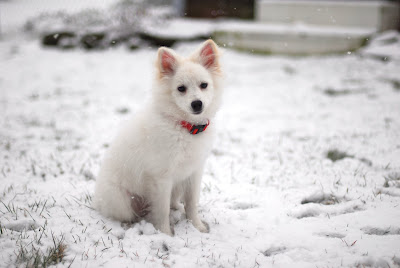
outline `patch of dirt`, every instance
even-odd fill
[[[285,247],[272,247],[263,252],[263,255],[267,257],[273,256],[279,254],[283,253],[287,251],[287,248]]]
[[[361,229],[365,234],[372,235],[384,236],[385,235],[400,235],[400,228],[398,227],[389,227],[385,228],[373,227],[366,226],[368,227],[361,228]]]
[[[304,198],[301,202],[301,204],[316,203],[322,204],[325,205],[333,205],[341,202],[343,198],[338,197],[332,194],[328,194],[324,193],[320,192],[322,193],[317,193],[313,194],[308,197]]]

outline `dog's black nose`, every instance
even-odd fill
[[[197,113],[201,112],[202,110],[202,101],[198,100],[194,101],[191,104],[191,106],[194,112]]]

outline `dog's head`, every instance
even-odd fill
[[[178,55],[171,49],[163,47],[159,48],[156,62],[158,83],[155,98],[162,101],[156,101],[157,108],[164,112],[177,118],[187,120],[191,122],[200,122],[213,117],[218,107],[221,93],[219,88],[218,81],[221,74],[219,61],[218,46],[211,40],[206,40],[201,47],[188,58],[184,58]]]

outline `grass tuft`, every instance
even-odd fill
[[[168,252],[169,251],[169,247],[168,246],[164,241],[162,245],[162,250]]]
[[[268,257],[269,257],[286,252],[287,250],[287,248],[283,246],[284,247],[272,247],[268,249],[261,253],[265,256]]]
[[[384,176],[385,182],[383,186],[387,188],[388,187],[395,187],[400,188],[400,173],[394,172],[395,173],[391,173],[386,176]]]
[[[60,239],[56,238],[52,232],[53,245],[44,252],[39,248],[35,248],[32,244],[31,250],[29,250],[24,246],[21,245],[20,249],[17,255],[17,264],[25,264],[26,267],[47,267],[51,265],[55,265],[62,262],[65,255],[66,246],[64,242],[64,237],[62,234]]]
[[[388,79],[383,79],[383,81],[389,83],[395,91],[400,91],[400,80],[387,78]]]
[[[333,162],[346,158],[354,158],[354,156],[350,155],[345,152],[337,150],[338,149],[332,149],[334,150],[329,150],[325,156]]]
[[[325,205],[332,205],[337,204],[341,202],[341,199],[338,197],[332,194],[321,194],[323,195],[318,195],[303,199],[300,204],[317,203]]]
[[[352,94],[352,91],[348,89],[340,89],[328,88],[323,91],[324,95],[325,94],[332,97],[340,96]]]

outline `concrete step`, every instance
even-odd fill
[[[214,32],[213,37],[219,44],[225,44],[226,46],[242,50],[262,53],[298,55],[319,54],[326,54],[352,51],[358,49],[366,43],[366,39],[375,33],[375,29],[371,28],[319,26],[306,25],[300,23],[292,24],[278,24],[237,21],[232,21],[220,24]]]
[[[384,1],[358,1],[350,0],[346,1],[278,0],[258,0],[255,7],[256,22],[240,22],[224,23],[215,31],[214,36],[219,43],[224,43],[234,48],[264,53],[274,53],[295,55],[336,53],[356,50],[365,44],[366,39],[377,32],[389,29],[395,29],[400,26],[400,5],[394,2]]]

